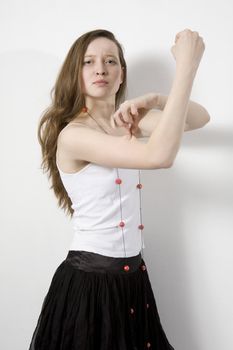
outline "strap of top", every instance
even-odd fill
[[[72,122],[68,124],[67,123],[67,127],[69,125],[76,124],[80,124],[84,126],[86,126],[86,125],[80,122]]]

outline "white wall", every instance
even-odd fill
[[[233,60],[232,41],[233,27],[232,14],[233,6],[231,0],[219,1],[208,0],[158,1],[76,1],[24,1],[2,0],[0,4],[0,65],[1,123],[0,129],[1,163],[1,297],[1,333],[0,348],[6,350],[27,350],[40,311],[41,305],[56,268],[67,255],[73,232],[69,220],[58,206],[46,176],[40,169],[40,150],[36,135],[39,117],[50,102],[49,94],[61,65],[70,47],[77,37],[89,30],[103,28],[113,31],[124,47],[129,69],[129,97],[152,91],[168,94],[171,86],[175,65],[170,49],[173,44],[176,33],[186,28],[198,31],[204,40],[206,47],[193,87],[191,99],[204,105],[211,115],[211,121],[205,128],[185,133],[180,150],[172,168],[155,171],[143,171],[143,212],[145,227],[144,231],[146,248],[144,252],[163,326],[170,341],[176,350],[227,350],[233,348],[232,332],[233,320],[232,297],[233,293],[232,272],[233,214],[233,166],[232,157],[233,137],[232,104]]]

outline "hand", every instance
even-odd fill
[[[146,114],[149,110],[157,106],[158,104],[159,93],[148,93],[148,94],[129,100],[124,101],[119,107],[117,111],[114,113],[113,117],[114,121],[117,126],[125,126],[129,134],[133,134],[137,131],[139,122]]]
[[[199,36],[198,32],[189,30],[190,29],[186,29],[176,34],[175,40],[175,44],[172,46],[171,51],[177,63],[178,64],[183,67],[186,66],[195,70],[197,70],[204,51],[205,49],[205,45],[203,41],[203,38]]]

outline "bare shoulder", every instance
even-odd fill
[[[84,167],[89,164],[89,162],[85,160],[79,159],[71,159],[71,158],[64,148],[62,142],[60,142],[61,136],[65,131],[66,133],[67,128],[73,127],[72,125],[76,126],[77,122],[73,123],[72,122],[68,124],[67,125],[67,126],[62,129],[58,136],[57,143],[56,161],[61,171],[68,173],[75,173],[79,171]],[[80,125],[85,127],[85,123],[77,123]]]

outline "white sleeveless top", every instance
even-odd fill
[[[73,214],[72,221],[74,233],[72,243],[71,241],[70,250],[81,250],[93,252],[112,257],[129,257],[138,255],[141,250],[141,247],[145,247],[143,236],[138,226],[140,225],[140,194],[137,185],[139,181],[137,169],[118,168],[119,173],[119,177],[122,181],[121,185],[116,184],[117,172],[117,168],[110,168],[92,163],[90,163],[76,173],[65,173],[57,166],[64,186],[72,203]],[[119,225],[121,218],[125,225],[122,229]],[[120,203],[120,196],[118,186],[121,186],[121,206]]]

